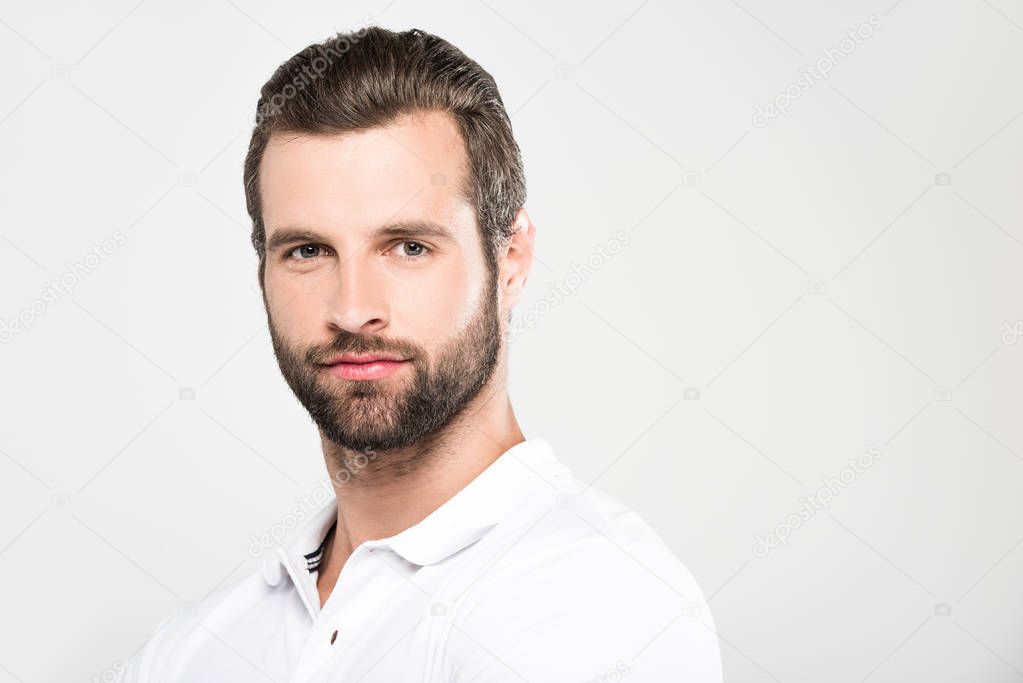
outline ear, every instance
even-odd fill
[[[520,301],[532,264],[534,250],[535,228],[525,208],[520,208],[513,221],[514,233],[501,253],[499,260],[499,284],[501,292],[502,308],[506,314]]]

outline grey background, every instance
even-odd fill
[[[1023,503],[1018,491],[1023,480],[1023,207],[1019,201],[1023,144],[1023,6],[1017,1],[743,2],[317,2],[146,2],[0,3],[0,186],[2,190],[0,321],[29,317],[32,326],[0,344],[0,612],[0,682],[107,679],[164,616],[192,605],[217,586],[258,568],[248,546],[314,488],[324,469],[314,428],[279,376],[266,330],[241,187],[241,167],[259,87],[278,63],[309,43],[369,21],[394,29],[421,27],[451,40],[496,76],[524,153],[538,256],[512,351],[512,398],[527,434],[547,437],[580,478],[634,506],[658,531],[701,581],[718,624],[728,681],[1016,681],[1023,678]],[[763,558],[753,548],[871,444],[882,455]],[[762,127],[752,115],[873,15],[880,27]],[[582,277],[569,274],[621,231],[630,243]],[[118,231],[125,239],[89,269],[73,268]],[[73,290],[44,303],[43,288],[65,275]],[[571,292],[554,306],[541,304],[549,288],[572,281]]]

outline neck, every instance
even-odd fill
[[[320,568],[319,584],[322,603],[330,593],[345,561],[362,542],[392,536],[418,523],[468,484],[508,449],[524,440],[509,400],[503,378],[494,377],[501,385],[495,390],[492,385],[486,386],[454,422],[433,438],[401,451],[376,452],[368,455],[344,450],[322,438],[325,458],[335,491],[338,509],[337,524],[328,538]]]

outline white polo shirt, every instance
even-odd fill
[[[230,683],[269,680],[281,682],[440,683],[580,683],[678,681],[709,683],[722,681],[720,653],[711,613],[694,578],[657,535],[633,510],[575,479],[544,438],[533,437],[512,447],[463,489],[419,523],[391,537],[362,543],[349,557],[328,600],[321,610],[316,583],[323,541],[336,520],[337,504],[333,497],[306,524],[289,547],[266,553],[261,571],[214,591],[190,616],[171,615],[158,626],[145,646],[130,659],[121,680],[127,683]]]

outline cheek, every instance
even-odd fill
[[[308,286],[293,278],[275,278],[268,274],[265,283],[265,303],[268,313],[281,334],[293,339],[308,336],[302,327],[322,318],[322,298],[317,296],[315,292],[306,291]]]
[[[398,291],[393,291],[392,306],[392,322],[403,330],[400,334],[406,331],[426,345],[441,345],[466,325],[476,312],[480,294],[481,281],[473,277],[463,268],[446,268],[439,274],[417,282],[415,287],[402,288]]]
[[[280,326],[283,312],[285,307],[284,302],[288,301],[292,295],[289,291],[289,289],[279,278],[275,278],[272,274],[267,273],[265,277],[263,294],[264,298],[264,302],[268,313],[278,326]]]

